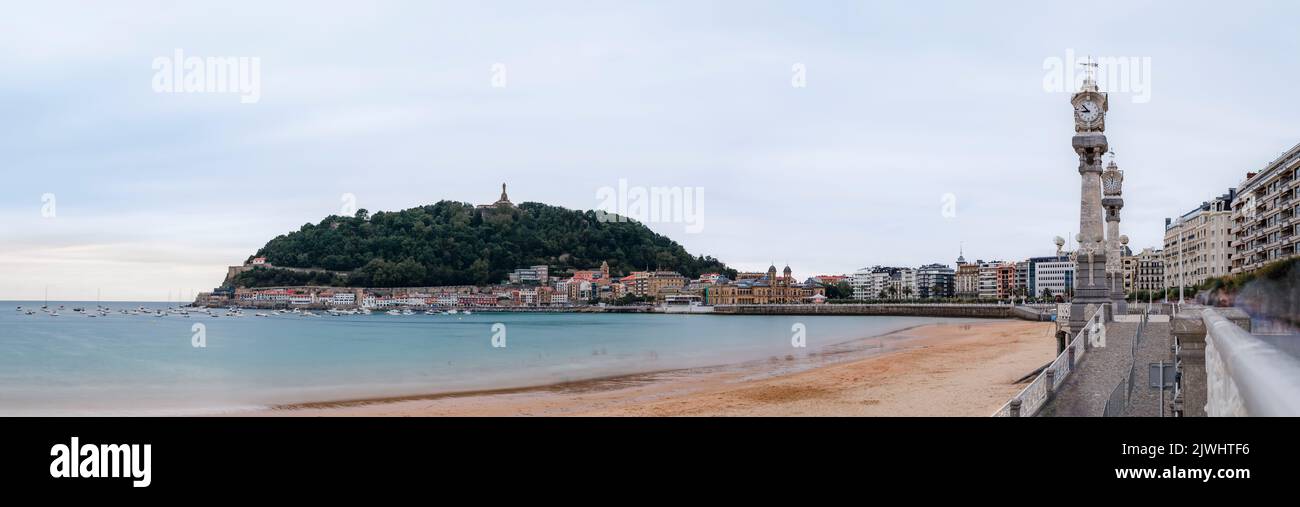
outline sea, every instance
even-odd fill
[[[748,316],[665,314],[477,312],[471,315],[302,315],[290,313],[259,317],[250,309],[241,317],[224,316],[228,311],[165,313],[178,307],[173,303],[0,301],[0,416],[79,416],[228,414],[293,404],[528,387],[652,372],[804,357],[850,342],[926,324],[969,320],[925,317],[849,316]],[[108,309],[105,315],[95,312],[97,303]]]

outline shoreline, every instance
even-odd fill
[[[1051,324],[1012,320],[984,322],[923,324],[829,346],[801,357],[792,356],[712,366],[647,372],[541,385],[413,395],[282,404],[259,410],[226,414],[240,416],[500,416],[523,415],[563,416],[654,415],[988,415],[1021,388],[1014,381],[1052,360],[1056,353]],[[972,356],[990,361],[972,361]]]

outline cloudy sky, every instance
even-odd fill
[[[711,254],[743,270],[789,263],[798,275],[848,272],[865,265],[952,262],[963,243],[967,258],[1015,259],[1052,252],[1052,236],[1072,237],[1077,228],[1079,187],[1068,93],[1045,86],[1052,61],[1090,54],[1151,62],[1134,68],[1147,93],[1112,92],[1107,135],[1126,175],[1124,229],[1136,248],[1160,244],[1164,221],[1239,182],[1300,140],[1298,8],[1291,2],[1252,3],[1134,2],[1047,3],[897,2],[232,2],[199,6],[152,2],[26,2],[8,6],[0,27],[0,299],[66,299],[165,300],[218,285],[228,264],[237,264],[272,237],[342,210],[344,193],[369,210],[396,210],[446,199],[482,203],[496,200],[501,182],[509,182],[511,198],[592,210],[602,186],[703,188],[702,230],[692,234],[683,223],[650,224],[696,253]],[[155,91],[155,58],[170,59],[178,48],[187,56],[258,58],[260,101],[245,104],[233,93],[162,93]],[[955,199],[954,213],[944,213],[944,195]]]

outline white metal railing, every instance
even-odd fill
[[[1207,384],[1207,401],[1205,409],[1208,416],[1300,416],[1300,359],[1249,333],[1208,307],[1201,314],[1206,327],[1205,353]]]
[[[1105,345],[1105,332],[1104,319],[1107,305],[1102,305],[1097,308],[1060,355],[1027,386],[994,413],[992,417],[1030,417],[1035,415],[1048,400],[1051,393],[1058,390],[1070,373],[1076,370],[1084,355],[1089,343]],[[1048,385],[1049,375],[1052,383]]]

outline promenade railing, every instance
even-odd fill
[[[1032,382],[994,413],[992,417],[1031,417],[1037,414],[1064,382],[1069,375],[1077,369],[1091,343],[1105,343],[1105,330],[1104,319],[1108,305],[1101,305],[1092,314],[1059,356],[1037,376]]]
[[[1212,309],[1207,307],[1201,314],[1207,331],[1205,342],[1205,368],[1207,380],[1207,395],[1206,412],[1208,416],[1300,416],[1300,359],[1264,340],[1247,332]]]

